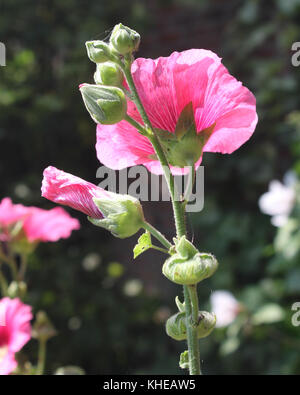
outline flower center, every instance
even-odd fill
[[[1,363],[7,354],[8,351],[8,347],[7,346],[4,346],[0,347],[0,365]]]

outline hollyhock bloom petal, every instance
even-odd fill
[[[32,317],[31,307],[22,303],[18,298],[12,299],[6,297],[0,300],[0,308],[4,317],[3,321],[4,325],[0,326],[0,373],[2,375],[11,373],[17,366],[14,356],[15,353],[21,350],[26,343],[31,339],[31,326],[30,322]]]
[[[212,293],[210,300],[211,300],[212,310],[216,315],[217,318],[216,327],[224,327],[230,325],[234,320],[238,314],[240,310],[240,304],[230,292],[219,290],[221,291],[216,291]]]
[[[13,204],[10,198],[6,197],[8,198],[3,198],[0,204],[0,227],[8,226],[9,225],[18,222],[19,220],[23,220],[24,218],[30,214],[29,209],[26,207],[20,204]]]
[[[77,230],[80,228],[80,224],[78,220],[70,216],[64,209],[60,208],[56,208],[49,210],[44,210],[36,207],[32,207],[32,214],[25,219],[23,227],[28,239],[30,242],[39,241],[47,242],[48,241],[55,242],[62,238],[69,238],[73,230]]]
[[[100,188],[95,185],[80,178],[64,172],[55,168],[55,167],[50,166],[45,169],[43,174],[44,176],[42,184],[42,196],[56,203],[66,205],[84,213],[92,218],[100,219],[104,217],[95,204],[92,198],[109,198],[109,193],[101,188]]]
[[[174,52],[168,57],[162,57],[155,60],[139,58],[135,60],[132,66],[132,74],[138,92],[153,127],[174,133],[179,116],[186,105],[192,101],[197,133],[215,124],[213,132],[203,148],[203,152],[212,152],[231,153],[237,149],[249,139],[254,131],[257,122],[256,105],[255,98],[251,92],[232,76],[222,64],[220,58],[211,51],[200,49],[191,49],[180,53]],[[98,159],[105,165],[114,169],[120,169],[138,164],[143,164],[152,172],[161,173],[161,167],[155,156],[154,150],[146,138],[124,120],[114,125],[97,125],[97,142],[96,147]],[[142,121],[134,104],[128,99],[128,114],[137,121]],[[201,163],[202,157],[198,159],[196,167]]]
[[[21,222],[22,226],[22,230],[25,236],[30,243],[37,241],[41,241],[45,242],[50,241],[56,241],[62,238],[68,238],[73,230],[79,229],[80,225],[78,220],[73,218],[64,210],[60,208],[49,210],[45,210],[32,206],[28,207],[20,204],[13,204],[10,198],[4,198],[0,204],[0,230],[1,228],[0,240],[4,241],[10,239],[10,227],[14,226],[16,223]]]

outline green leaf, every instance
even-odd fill
[[[185,369],[189,369],[189,361],[188,352],[187,350],[185,351],[184,352],[180,354],[180,359],[179,364],[180,368]]]
[[[145,233],[141,235],[136,246],[134,247],[133,251],[134,255],[134,259],[138,257],[141,254],[152,247],[151,236],[149,232],[147,230]]]

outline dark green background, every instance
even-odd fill
[[[0,197],[9,196],[16,202],[50,208],[55,205],[39,197],[43,169],[50,164],[96,183],[96,171],[99,166],[95,153],[95,126],[84,108],[78,89],[80,82],[91,82],[94,65],[87,59],[84,42],[93,39],[106,39],[115,23],[121,22],[137,30],[143,36],[138,56],[149,57],[168,56],[172,51],[193,48],[211,49],[219,55],[232,74],[253,91],[257,99],[259,122],[257,129],[250,141],[232,155],[205,154],[205,209],[200,213],[190,216],[190,235],[201,250],[213,252],[219,258],[220,268],[214,277],[202,283],[199,290],[201,308],[208,308],[211,290],[228,289],[246,305],[249,316],[267,303],[275,303],[285,311],[287,317],[281,322],[254,326],[248,321],[236,335],[219,329],[200,344],[204,373],[239,374],[300,373],[300,329],[291,325],[291,304],[300,300],[299,250],[291,259],[272,245],[277,231],[270,223],[270,218],[260,213],[257,202],[260,195],[267,190],[269,181],[275,178],[281,179],[286,170],[293,168],[300,173],[300,125],[298,112],[300,96],[300,69],[291,65],[291,44],[300,40],[300,0],[246,1],[191,1],[183,0],[153,1],[45,0],[38,2],[31,0],[2,0],[0,7],[0,40],[7,45],[7,66],[0,69]],[[184,342],[176,343],[168,338],[164,330],[165,315],[175,312],[174,296],[181,295],[181,288],[169,283],[161,274],[162,255],[148,252],[133,262],[132,249],[137,237],[121,241],[88,223],[83,215],[73,212],[83,226],[67,240],[40,245],[30,263],[27,278],[30,292],[27,300],[34,308],[47,311],[60,334],[48,343],[47,373],[52,374],[58,366],[79,365],[89,374],[108,373],[130,374],[145,373],[179,374],[178,354],[185,349]],[[169,204],[147,203],[145,207],[146,217],[170,237],[175,233]],[[90,252],[101,255],[101,264],[91,271],[84,269],[83,261]],[[131,284],[143,286],[138,296],[129,296],[126,291]],[[25,349],[35,363],[36,343],[32,341]],[[284,251],[289,249],[289,238],[284,245]],[[237,344],[230,353],[230,342]],[[300,237],[293,243],[300,244]]]

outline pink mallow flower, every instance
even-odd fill
[[[29,207],[18,204],[13,204],[10,198],[4,198],[0,204],[0,240],[9,240],[12,234],[12,231],[15,225],[20,224],[23,234],[30,243],[41,241],[45,242],[49,241],[53,242],[58,240],[61,238],[69,238],[72,230],[79,229],[80,225],[78,220],[71,217],[63,208],[55,208],[50,210],[46,210],[35,207]]]
[[[143,227],[144,221],[143,211],[141,206],[139,200],[129,195],[123,195],[107,191],[89,182],[50,166],[44,170],[44,176],[42,184],[42,196],[56,203],[66,205],[82,212],[88,216],[90,221],[95,225],[102,227],[108,230],[115,236],[121,238],[126,238],[131,236],[137,232]]]
[[[254,131],[257,123],[256,102],[254,95],[230,74],[227,69],[223,66],[219,57],[211,51],[202,49],[192,49],[182,52],[174,52],[168,57],[161,57],[155,60],[140,58],[135,60],[132,66],[132,74],[136,87],[153,127],[159,129],[174,133],[178,119],[183,109],[192,102],[197,133],[215,125],[212,133],[204,145],[203,152],[231,153],[236,150],[250,138]],[[143,164],[152,172],[157,174],[161,173],[161,167],[155,156],[151,143],[132,126],[124,120],[114,125],[97,124],[97,142],[96,147],[98,159],[105,165],[113,169],[121,169],[135,165]],[[143,123],[134,103],[128,99],[128,114],[137,121]],[[201,153],[195,167],[201,163]]]
[[[1,313],[0,322],[0,375],[8,375],[17,367],[17,363],[15,359],[15,353],[21,350],[24,345],[31,339],[31,327],[30,323],[32,316],[31,307],[21,302],[18,298],[12,299],[6,297],[0,300],[0,315]]]

